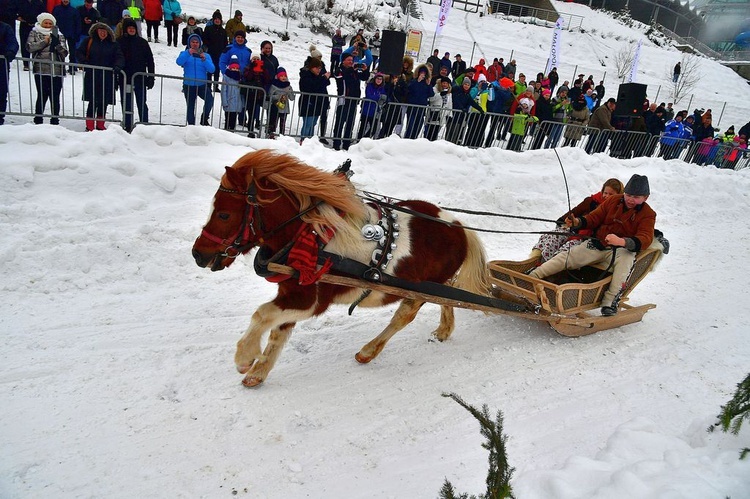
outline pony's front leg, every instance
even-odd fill
[[[250,325],[245,333],[238,342],[235,357],[235,362],[237,370],[243,375],[248,372],[256,360],[264,360],[261,354],[261,340],[264,332],[287,321],[282,318],[283,311],[272,302],[267,302],[260,306],[253,314]]]
[[[441,310],[440,323],[437,329],[432,333],[431,337],[435,340],[442,342],[448,339],[454,330],[455,323],[453,306],[442,305]]]
[[[355,359],[361,363],[367,363],[379,355],[391,337],[407,325],[413,321],[421,307],[426,302],[409,299],[404,299],[395,313],[387,327],[375,338],[367,344],[355,355]]]
[[[273,368],[296,323],[286,323],[276,328],[272,329],[262,357],[256,361],[247,373],[242,382],[246,387],[253,387],[262,383]]]

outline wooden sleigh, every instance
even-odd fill
[[[612,279],[611,273],[606,273],[607,263],[571,271],[564,271],[543,280],[526,275],[525,272],[538,265],[538,259],[532,258],[522,261],[510,261],[496,260],[489,263],[492,282],[499,294],[517,295],[536,304],[550,316],[545,320],[559,333],[566,336],[581,336],[641,321],[646,312],[657,305],[651,304],[632,306],[626,303],[631,292],[655,266],[662,254],[662,245],[655,239],[651,246],[636,256],[633,270],[627,282],[627,286],[621,297],[617,315],[607,317],[598,315],[602,298]]]
[[[611,280],[611,273],[601,277],[606,268],[585,267],[575,271],[567,271],[543,280],[530,277],[524,273],[538,264],[537,258],[518,261],[495,260],[488,263],[495,302],[488,302],[485,296],[473,295],[476,299],[457,299],[434,289],[427,293],[421,290],[418,283],[407,288],[370,281],[357,277],[334,272],[321,276],[320,281],[334,284],[379,291],[404,298],[417,299],[437,304],[501,314],[548,322],[553,329],[562,335],[570,337],[583,336],[641,321],[646,312],[657,305],[651,304],[632,306],[626,303],[628,296],[653,268],[663,253],[661,244],[655,239],[651,246],[637,255],[633,270],[627,282],[627,289],[623,292],[616,315],[607,317],[598,315],[602,297]],[[296,271],[284,265],[269,263],[268,270],[282,274],[295,275]],[[594,315],[588,311],[596,311]]]

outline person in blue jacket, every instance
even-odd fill
[[[164,23],[167,33],[167,40],[168,46],[173,45],[177,48],[178,38],[178,33],[179,21],[175,23],[175,18],[179,18],[182,13],[181,6],[178,0],[162,0],[162,4],[164,19]],[[190,40],[188,37],[188,48]]]
[[[200,120],[200,125],[210,126],[210,114],[212,110],[214,98],[206,78],[207,73],[215,72],[215,66],[209,54],[202,50],[202,39],[197,34],[193,34],[188,37],[188,47],[177,56],[176,63],[183,68],[183,92],[187,105],[187,125],[195,125],[195,112],[196,100],[199,96],[204,102],[203,110]]]
[[[352,54],[354,60],[353,64],[355,69],[363,66],[367,69],[370,70],[373,60],[371,52],[364,42],[358,42],[342,52],[342,58],[344,54]]]
[[[416,70],[416,77],[409,82],[406,102],[410,105],[406,108],[407,124],[404,138],[411,139],[417,138],[424,127],[424,119],[426,108],[429,103],[429,99],[434,96],[434,88],[428,84],[431,80],[430,69],[425,65],[419,65]]]
[[[376,73],[365,88],[365,99],[362,104],[360,124],[357,138],[360,139],[364,137],[373,137],[375,132],[376,114],[380,109],[387,98],[384,77],[383,73]]]
[[[676,114],[674,118],[666,123],[664,127],[664,132],[660,141],[661,145],[659,156],[667,160],[677,158],[681,149],[682,139],[686,138],[683,121],[688,111],[681,111]],[[692,130],[688,133],[692,134]]]
[[[242,126],[245,122],[245,104],[240,91],[239,82],[247,67],[251,64],[252,50],[247,47],[246,40],[246,32],[242,30],[236,30],[232,42],[223,49],[218,61],[218,67],[223,77],[224,84],[221,88],[222,104],[226,117],[227,128],[234,130],[238,119]],[[228,73],[228,68],[231,64],[232,70]]]

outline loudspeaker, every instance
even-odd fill
[[[389,30],[382,31],[382,38],[381,49],[378,66],[378,71],[388,75],[400,75],[402,71],[403,59],[405,53],[406,37],[406,33]]]
[[[643,111],[643,105],[646,99],[646,95],[647,85],[635,83],[620,84],[618,91],[616,108],[612,116],[626,116],[633,117],[640,116]]]

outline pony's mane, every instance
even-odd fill
[[[318,231],[326,226],[341,229],[345,217],[349,222],[363,220],[366,216],[366,208],[362,201],[356,194],[355,188],[347,178],[317,169],[288,154],[279,154],[270,150],[259,150],[244,155],[235,162],[232,168],[243,174],[248,181],[252,178],[259,180],[264,179],[275,184],[295,197],[300,206],[300,210],[304,210],[315,204],[316,200],[321,200],[336,209],[316,209],[305,215],[302,219],[314,225]],[[263,194],[259,189],[259,201]],[[335,211],[340,210],[343,216]]]

